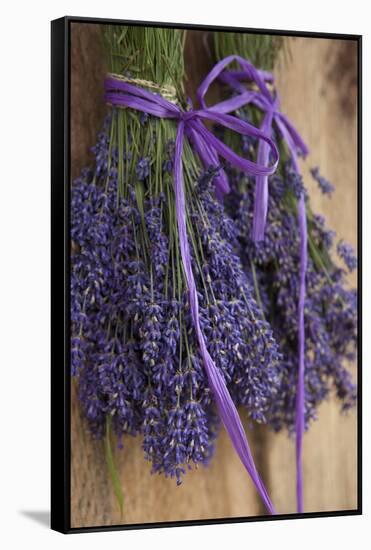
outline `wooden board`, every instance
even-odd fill
[[[224,431],[218,441],[215,456],[209,469],[201,468],[188,474],[182,486],[177,488],[174,481],[150,474],[150,467],[143,457],[140,438],[127,438],[123,451],[117,451],[115,455],[125,496],[124,515],[120,516],[105,463],[102,443],[92,441],[80,412],[74,382],[72,392],[72,449],[71,510],[73,527],[149,522],[250,516],[264,513],[262,506]],[[278,88],[281,93],[283,111],[288,114],[311,148],[311,159],[303,167],[314,210],[324,214],[338,234],[356,246],[356,50],[350,42],[306,38],[288,39],[291,61],[277,63]],[[345,417],[340,415],[337,404],[331,401],[321,407],[319,419],[305,439],[304,469],[305,481],[305,510],[310,511],[349,509],[356,507],[356,416],[354,412]],[[89,152],[103,119],[102,84],[105,68],[97,25],[72,24],[72,160],[71,171],[74,178],[91,157]],[[294,443],[284,434],[274,435],[264,428],[251,428],[245,423],[255,459],[279,512],[295,512],[295,492]],[[203,51],[203,41],[198,30],[188,34],[186,60],[189,67],[187,88],[193,98],[195,87],[212,62]],[[337,192],[331,200],[324,199],[307,176],[309,167],[319,164],[323,173],[336,184]]]

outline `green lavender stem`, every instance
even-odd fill
[[[120,480],[119,476],[114,460],[111,444],[111,419],[108,417],[106,421],[105,448],[105,452],[106,460],[110,477],[113,485],[114,491],[117,501],[119,505],[121,517],[122,517],[123,513],[124,498]]]

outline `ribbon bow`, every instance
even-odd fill
[[[279,111],[280,104],[278,94],[271,94],[264,81],[273,81],[273,76],[269,73],[259,71],[247,61],[244,71],[225,71],[219,74],[219,80],[227,84],[240,94],[235,98],[235,109],[251,103],[264,112],[264,116],[260,128],[266,135],[271,136],[274,122],[286,144],[291,157],[293,169],[299,175],[298,154],[306,156],[309,150],[299,134],[285,115]],[[299,513],[303,512],[302,444],[304,429],[304,411],[305,383],[304,379],[305,363],[305,335],[304,312],[306,288],[307,252],[307,225],[305,203],[305,198],[302,192],[298,204],[298,217],[300,241],[300,260],[298,314],[298,343],[299,359],[296,404],[296,460],[297,480],[296,484],[297,502],[297,509]],[[253,226],[253,240],[257,242],[263,240],[266,222],[268,203],[268,176],[259,174],[256,179]],[[259,141],[257,162],[267,166],[269,157],[269,152],[264,141]],[[256,82],[259,92],[247,90],[241,79]]]
[[[201,109],[185,111],[175,104],[158,95],[111,76],[105,79],[105,99],[107,103],[121,107],[128,107],[163,119],[174,119],[177,124],[174,165],[175,204],[181,256],[188,287],[192,319],[204,366],[219,412],[236,452],[251,478],[269,513],[274,514],[275,510],[256,468],[241,420],[223,378],[208,351],[200,323],[197,291],[192,269],[190,249],[187,236],[185,198],[183,183],[183,174],[182,155],[184,135],[190,140],[203,163],[207,167],[219,164],[219,155],[235,166],[249,174],[262,177],[267,177],[275,172],[280,156],[273,140],[260,129],[227,113],[233,110],[229,101],[217,104],[209,108],[205,106],[204,97],[210,84],[215,80],[220,71],[214,71],[220,62],[207,76],[197,91]],[[238,155],[210,132],[203,123],[204,120],[212,121],[241,134],[254,137],[265,142],[272,151],[273,157],[273,165],[252,162]],[[225,172],[221,170],[215,183],[217,193],[221,196],[230,190]],[[244,70],[246,65],[246,61],[237,56],[228,56],[223,66],[234,60],[238,61]]]

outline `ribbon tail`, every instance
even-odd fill
[[[309,150],[297,132],[290,131],[288,125],[289,123],[286,118],[275,117],[275,121],[277,126],[283,138],[286,142],[292,157],[293,163],[295,166],[295,170],[298,171],[297,161],[296,157],[298,152],[300,152],[304,155],[307,155]],[[291,124],[291,131],[293,128]]]
[[[225,194],[229,193],[230,189],[228,180],[224,170],[220,166],[220,161],[216,152],[212,150],[201,136],[190,127],[189,133],[189,137],[197,154],[201,160],[206,170],[210,167],[219,167],[219,173],[214,177],[213,181],[217,198],[221,201]]]
[[[256,186],[254,204],[253,226],[252,235],[254,243],[264,240],[265,229],[268,207],[268,176],[260,176],[256,176]],[[257,162],[261,165],[268,166],[269,150],[269,145],[264,141],[260,141],[259,144]],[[261,129],[266,135],[271,135],[271,129],[273,117],[272,111],[265,114]]]
[[[307,156],[309,152],[309,150],[307,146],[299,133],[287,117],[287,116],[282,113],[278,113],[276,120],[277,124],[281,129],[282,133],[282,126],[287,129],[285,139],[288,140],[288,135],[290,136],[290,140],[293,145],[294,143],[296,148],[302,155]]]
[[[297,501],[297,512],[302,513],[304,509],[303,502],[303,483],[302,460],[302,448],[304,429],[305,401],[305,330],[304,311],[305,305],[306,283],[307,257],[307,223],[304,194],[302,194],[299,200],[298,209],[298,215],[300,238],[300,275],[299,298],[298,309],[299,331],[299,361],[296,402],[296,459],[297,481],[296,485]]]
[[[184,132],[184,122],[180,120],[178,126],[175,148],[174,174],[175,188],[176,213],[182,262],[188,286],[191,312],[194,326],[209,384],[214,396],[220,416],[234,447],[270,514],[275,514],[275,510],[256,468],[253,459],[242,423],[224,380],[220,372],[217,368],[207,349],[205,340],[200,323],[197,291],[191,263],[191,257],[187,235],[186,222],[185,195],[183,185],[183,178],[182,155]]]
[[[302,456],[303,446],[303,440],[305,425],[305,317],[304,317],[306,290],[306,275],[308,259],[307,246],[308,235],[307,234],[307,220],[304,194],[302,192],[298,204],[298,220],[300,243],[300,257],[299,290],[298,313],[298,356],[299,354],[296,399],[295,425],[296,437],[296,487],[297,509],[298,513],[303,513],[304,509]],[[295,150],[291,149],[292,160],[294,170],[299,173],[299,167]]]

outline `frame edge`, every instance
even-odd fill
[[[66,534],[70,528],[70,466],[68,462],[70,442],[69,377],[66,331],[67,327],[66,274],[67,231],[66,216],[67,202],[66,198],[68,175],[68,103],[69,99],[68,92],[69,51],[68,44],[68,20],[65,17],[51,21],[51,521],[50,528]]]

